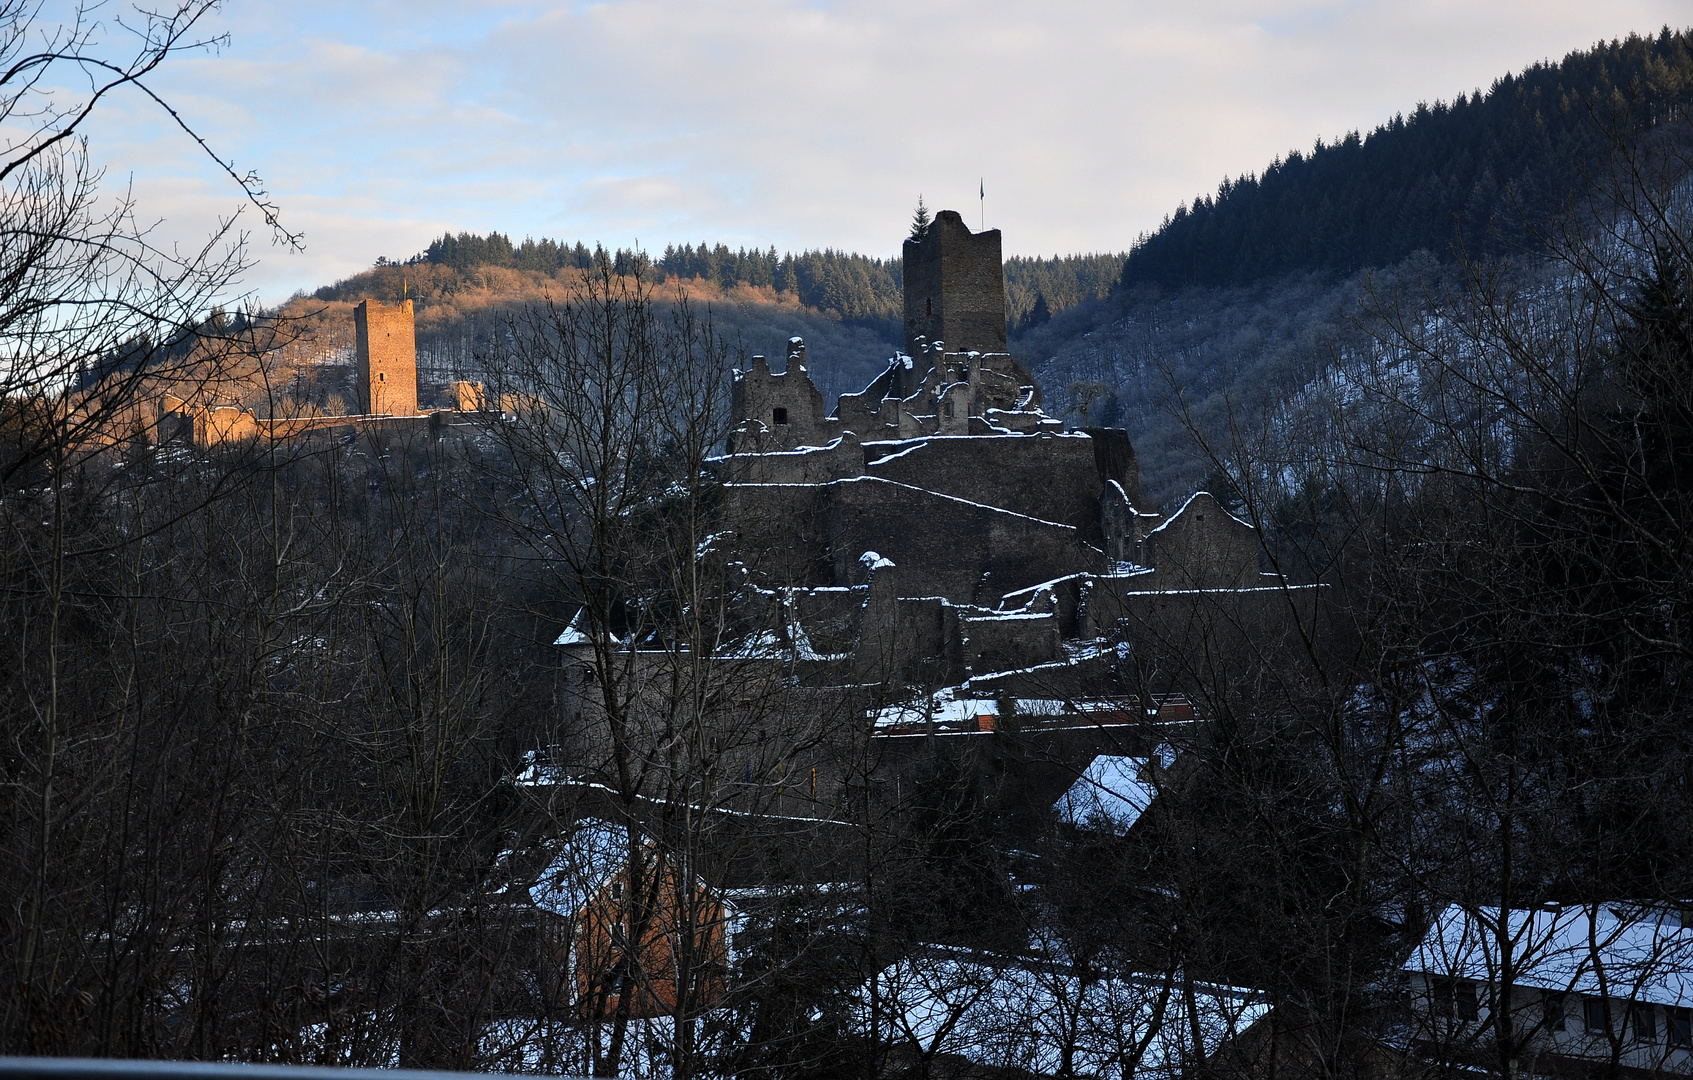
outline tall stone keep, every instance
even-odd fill
[[[972,234],[957,211],[943,210],[936,214],[923,241],[906,240],[903,249],[906,353],[915,356],[922,351],[921,337],[929,343],[942,341],[947,352],[1003,353],[1007,347],[1007,337],[1001,233],[996,229]]]
[[[416,415],[419,410],[413,301],[408,299],[392,306],[373,300],[362,301],[355,309],[357,406],[361,413],[372,415]]]

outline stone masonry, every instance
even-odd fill
[[[956,211],[942,210],[934,217],[923,240],[906,240],[903,249],[906,351],[915,357],[927,344],[942,342],[948,352],[1004,353],[1007,343],[1001,234],[997,229],[972,234]]]
[[[841,395],[831,415],[808,375],[803,341],[789,341],[786,370],[776,374],[761,356],[735,378],[733,401],[738,427],[718,468],[725,483],[725,544],[754,598],[745,616],[757,638],[823,680],[867,679],[886,688],[1033,680],[1079,692],[1109,685],[1116,653],[1100,643],[1125,632],[1149,644],[1195,605],[1264,607],[1275,586],[1260,575],[1257,531],[1201,492],[1168,517],[1143,505],[1134,447],[1121,429],[1070,430],[1042,412],[1035,382],[1005,350],[1003,279],[998,232],[971,234],[956,212],[941,211],[924,240],[905,243],[907,348],[862,393]]]
[[[260,418],[253,409],[186,399],[168,393],[158,402],[153,434],[161,441],[182,437],[202,446],[236,444],[259,439],[287,441],[315,433],[369,428],[390,431],[420,424],[451,424],[455,407],[458,413],[479,412],[487,407],[480,384],[455,383],[453,406],[432,414],[420,413],[413,300],[406,300],[394,306],[367,299],[355,308],[355,413],[351,415],[309,414]],[[502,399],[499,407],[512,412],[513,403]]]
[[[411,416],[418,414],[417,370],[413,302],[408,299],[393,307],[371,299],[361,302],[355,310],[356,344],[356,390],[360,412],[367,415]]]

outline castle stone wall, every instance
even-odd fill
[[[1026,515],[1077,527],[1089,542],[1100,544],[1099,501],[1104,485],[1097,466],[1093,440],[1085,434],[1042,434],[938,437],[902,443],[866,443],[866,473]]]
[[[364,300],[355,310],[356,352],[356,392],[359,411],[371,415],[409,416],[418,414],[418,385],[413,301],[407,300],[392,306],[373,300]]]
[[[849,430],[826,446],[767,453],[736,453],[719,460],[719,466],[731,482],[771,484],[817,484],[863,475],[865,456],[856,436]]]
[[[1007,341],[1001,233],[997,229],[972,234],[956,210],[938,211],[923,241],[906,240],[903,251],[906,351],[914,356],[923,350],[920,340],[944,342],[947,351],[1005,352]]]
[[[1057,661],[1062,658],[1060,619],[1055,611],[1042,612],[1018,612],[961,618],[963,650],[973,673],[1009,671]]]
[[[1310,635],[1319,629],[1319,610],[1324,600],[1322,587],[1275,584],[1236,589],[1206,589],[1138,590],[1129,578],[1100,578],[1092,584],[1083,610],[1084,636],[1119,635],[1130,644],[1139,664],[1178,679],[1198,675],[1228,686],[1228,680],[1270,660],[1277,664],[1298,663]]]
[[[850,582],[855,562],[865,551],[874,550],[898,564],[903,582],[922,582],[922,595],[938,595],[954,603],[995,603],[1004,592],[1021,589],[1077,571],[1102,569],[1103,553],[1083,543],[1077,528],[1044,521],[877,478],[838,481],[825,487],[830,530],[827,546],[838,584]]]
[[[825,445],[839,434],[839,425],[828,422],[823,397],[809,378],[805,364],[805,347],[802,340],[795,338],[790,341],[786,371],[774,374],[764,356],[753,356],[750,368],[736,373],[731,392],[732,415],[743,423],[733,448],[736,453],[783,451],[800,447]]]
[[[1208,492],[1197,492],[1177,513],[1142,539],[1134,562],[1157,569],[1156,589],[1201,588],[1236,588],[1258,584],[1260,546],[1257,531],[1229,514]]]
[[[1120,428],[1084,428],[1085,433],[1092,439],[1096,465],[1102,479],[1116,482],[1131,504],[1139,508],[1142,500],[1138,459],[1127,432]]]
[[[826,486],[810,484],[739,483],[725,487],[724,522],[734,535],[725,542],[746,566],[756,583],[764,587],[801,586],[829,586],[839,583],[829,550],[830,528],[825,506]]]

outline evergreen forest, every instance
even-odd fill
[[[657,259],[625,247],[606,252],[599,246],[526,238],[518,244],[502,233],[464,233],[443,235],[404,265],[432,264],[463,272],[490,266],[551,274],[566,268],[588,269],[598,256],[608,258],[618,273],[649,272],[655,281],[698,279],[726,290],[740,286],[770,290],[837,319],[877,326],[897,339],[901,317],[903,279],[899,257],[885,259],[828,249],[779,254],[774,247],[762,251],[711,243],[669,245]],[[1108,294],[1121,275],[1124,256],[1120,253],[1042,257],[1014,256],[1006,260],[1007,315],[1015,328],[1039,325],[1056,312]],[[331,288],[319,291],[321,300],[338,294]]]
[[[1499,78],[1486,92],[1459,93],[1449,102],[1422,103],[1361,136],[1357,131],[1289,154],[1258,171],[1223,180],[1217,190],[1176,208],[1159,229],[1137,242],[1124,268],[1123,284],[1236,286],[1305,270],[1338,275],[1398,262],[1419,251],[1493,253],[1535,245],[1535,227],[1585,193],[1594,174],[1607,168],[1617,140],[1685,118],[1693,108],[1693,37],[1666,27],[1657,37],[1628,36]]]

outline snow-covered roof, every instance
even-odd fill
[[[832,654],[819,653],[813,646],[806,631],[797,619],[789,619],[786,640],[773,629],[761,630],[725,647],[716,654],[720,659],[735,660],[781,660],[790,657],[804,661],[829,661],[847,659],[851,655],[846,653]],[[891,562],[883,560],[884,565],[893,566]]]
[[[592,644],[592,640],[585,631],[586,626],[585,609],[579,608],[566,628],[553,643],[556,646],[571,646]],[[614,635],[608,635],[612,644],[621,644],[620,640]]]
[[[783,659],[787,653],[786,645],[774,630],[766,629],[750,635],[726,647],[718,653],[719,658],[734,660],[767,659]]]
[[[1000,712],[1000,699],[963,696],[955,696],[950,687],[936,693],[931,706],[934,723],[938,725],[968,723],[980,716],[998,716]],[[885,707],[871,712],[875,727],[879,728],[925,724],[929,718],[925,703],[920,700]],[[1019,715],[1032,717],[1061,715],[1065,710],[1065,702],[1060,699],[1013,698],[1016,711]]]
[[[961,959],[914,956],[890,966],[878,975],[879,1003],[892,1020],[896,1037],[914,1041],[931,1053],[955,1053],[983,1066],[1009,1068],[1037,1075],[1056,1075],[1063,1071],[1065,1044],[1073,1047],[1072,1072],[1111,1080],[1178,1073],[1185,1064],[1215,1052],[1268,1013],[1269,1006],[1260,995],[1236,988],[1198,984],[1194,992],[1195,1017],[1189,1018],[1182,976],[1095,979],[1085,982],[1064,972],[995,965]],[[1196,1030],[1201,1046],[1192,1046]],[[1137,1060],[1133,1052],[1145,1044]]]
[[[1239,524],[1255,531],[1255,527],[1222,508],[1222,504],[1211,493],[1204,491],[1197,491],[1192,494],[1175,513],[1171,514],[1164,522],[1149,532],[1148,536],[1154,535],[1163,531],[1180,518],[1189,508],[1193,502],[1202,496],[1209,499],[1217,505],[1227,517]]]
[[[1084,772],[1054,806],[1061,821],[1077,826],[1124,834],[1149,807],[1157,794],[1157,788],[1147,780],[1151,758],[1101,755],[1095,757]],[[1160,756],[1166,766],[1173,757],[1168,748],[1160,748]]]
[[[1658,906],[1619,902],[1505,911],[1504,918],[1496,906],[1467,910],[1455,904],[1444,910],[1406,963],[1404,970],[1496,984],[1504,957],[1513,961],[1513,983],[1550,990],[1681,1005],[1693,1004],[1693,929],[1683,927],[1678,913]]]
[[[936,700],[933,705],[932,718],[936,724],[967,723],[979,716],[997,716],[998,703],[991,699],[978,699],[964,698],[955,700]],[[927,723],[931,716],[922,701],[889,706],[872,711],[873,725],[879,728],[904,726]]]
[[[602,820],[585,819],[562,843],[557,853],[530,889],[531,900],[539,907],[560,915],[574,916],[628,860],[628,831]]]

